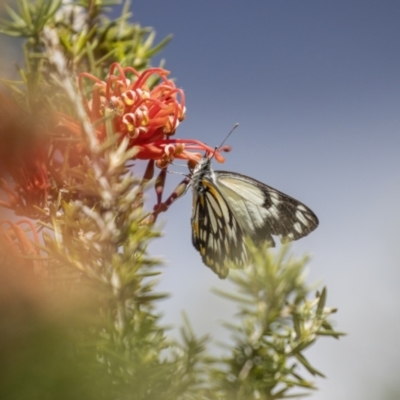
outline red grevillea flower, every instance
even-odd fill
[[[183,91],[175,86],[173,82],[167,79],[169,72],[161,68],[150,68],[141,73],[130,67],[123,68],[117,63],[113,63],[110,68],[109,76],[105,82],[88,73],[82,73],[79,78],[79,87],[83,94],[83,79],[89,79],[94,82],[89,100],[84,96],[84,105],[89,118],[96,128],[97,135],[100,140],[104,140],[107,135],[107,121],[112,121],[113,132],[118,135],[129,139],[129,147],[135,146],[138,151],[135,157],[139,159],[150,160],[156,160],[158,167],[165,167],[175,158],[190,160],[195,163],[203,156],[198,151],[215,152],[210,147],[196,140],[184,139],[172,139],[179,124],[185,118],[185,100]],[[161,82],[150,89],[147,81],[156,74]],[[63,123],[75,133],[77,129],[72,120],[65,119]],[[215,157],[219,162],[223,162],[223,157],[216,150]]]

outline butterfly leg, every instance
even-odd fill
[[[190,177],[187,177],[179,184],[168,198],[163,202],[161,200],[162,190],[159,188],[162,186],[157,186],[157,180],[156,183],[156,190],[158,198],[158,201],[154,208],[154,210],[150,217],[150,222],[151,224],[155,222],[159,214],[166,211],[174,201],[186,193],[187,190],[191,181]],[[159,178],[164,178],[164,182],[160,180],[160,184],[163,183],[165,182],[165,175],[160,177],[161,173],[160,172]]]
[[[153,211],[143,222],[150,225],[154,224],[158,216],[161,212],[165,212],[174,201],[178,198],[182,196],[186,192],[191,181],[190,177],[187,177],[180,183],[169,197],[162,203],[162,196],[165,184],[167,172],[167,168],[162,168],[157,178],[156,177],[155,187],[157,202],[153,209]],[[154,160],[150,160],[148,164],[145,172],[143,176],[141,184],[142,188],[153,178],[154,174],[154,170],[155,164]]]
[[[162,168],[155,182],[155,188],[157,199],[156,207],[161,204],[162,200],[162,196],[165,184],[167,169],[168,168]],[[153,178],[154,174],[154,164],[155,166],[154,160],[150,160],[148,164],[141,183],[142,191],[146,184]]]

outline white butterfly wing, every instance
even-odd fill
[[[234,214],[244,233],[248,235],[256,244],[268,241],[272,247],[274,244],[272,235],[278,236],[281,241],[296,240],[307,235],[317,227],[319,222],[317,217],[307,206],[295,199],[265,184],[254,179],[237,173],[222,171],[214,171],[218,188]]]
[[[204,264],[211,268],[222,279],[226,277],[229,271],[228,266],[234,265],[239,268],[244,268],[250,264],[249,256],[247,250],[244,239],[245,234],[228,202],[210,179],[202,179],[202,190],[198,192],[194,191],[193,198],[193,205],[191,222],[192,226],[192,242],[194,246],[200,253]]]

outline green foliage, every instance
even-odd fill
[[[304,352],[322,336],[340,337],[327,320],[334,310],[325,306],[327,290],[323,288],[313,299],[304,277],[306,259],[296,260],[289,257],[287,248],[277,253],[251,247],[255,262],[253,267],[231,274],[236,291],[218,293],[238,305],[240,323],[225,325],[232,332],[232,341],[221,358],[212,357],[207,353],[208,337],[196,338],[185,315],[180,341],[171,340],[161,323],[157,303],[168,296],[156,290],[160,261],[147,253],[149,242],[161,236],[156,228],[146,224],[147,213],[143,193],[151,185],[147,179],[138,177],[131,163],[138,151],[126,138],[119,140],[111,123],[107,124],[106,140],[99,141],[94,124],[90,123],[75,83],[77,72],[87,71],[103,79],[111,63],[116,62],[141,70],[149,67],[152,56],[163,48],[169,38],[154,46],[154,30],[130,23],[129,2],[125,3],[120,19],[110,20],[104,16],[105,8],[117,2],[103,0],[77,1],[65,6],[58,0],[32,2],[20,0],[16,11],[8,7],[8,19],[1,22],[1,33],[25,38],[25,69],[20,69],[22,81],[6,82],[19,101],[24,117],[21,125],[21,114],[13,105],[9,127],[3,131],[23,139],[34,135],[50,144],[39,152],[32,151],[27,166],[51,176],[49,187],[35,194],[29,185],[15,194],[2,180],[1,188],[16,197],[13,207],[15,213],[34,220],[37,228],[24,231],[17,226],[0,231],[0,256],[4,262],[0,267],[0,340],[3,345],[0,356],[6,368],[0,375],[0,397],[10,399],[58,399],[83,398],[87,399],[182,400],[280,399],[293,396],[292,389],[303,389],[303,395],[316,386],[303,375],[324,376],[305,357]],[[57,131],[58,122],[46,117],[48,110],[61,112],[77,121],[81,135],[67,137]],[[6,179],[18,179],[26,151],[16,147],[13,151],[14,168]]]
[[[235,273],[231,279],[237,288],[234,294],[227,292],[218,292],[221,296],[238,303],[240,324],[226,324],[227,328],[231,331],[234,343],[231,355],[219,361],[220,367],[213,372],[214,382],[221,392],[233,399],[263,399],[268,400],[285,398],[291,388],[315,389],[314,383],[302,377],[297,364],[313,375],[325,376],[308,362],[303,353],[310,345],[314,344],[319,336],[331,336],[337,338],[343,334],[334,330],[326,318],[337,310],[325,307],[326,297],[326,288],[322,289],[321,293],[317,292],[315,299],[309,299],[311,289],[306,286],[304,269],[307,259],[295,260],[287,254],[287,248],[282,249],[275,257],[265,249],[252,248],[252,253],[256,263],[244,273]]]
[[[150,67],[151,58],[162,50],[173,37],[169,36],[155,44],[155,31],[151,28],[131,23],[130,2],[126,0],[120,17],[116,19],[107,19],[106,12],[110,6],[120,4],[120,1],[104,0],[88,0],[65,2],[58,0],[17,0],[16,9],[6,6],[8,17],[0,20],[0,33],[16,37],[22,37],[27,39],[24,44],[25,68],[19,67],[21,81],[4,82],[23,97],[27,96],[27,103],[31,110],[35,107],[31,104],[38,101],[43,102],[43,94],[47,95],[53,89],[46,70],[47,58],[43,44],[43,30],[46,26],[56,29],[60,42],[61,48],[71,71],[76,75],[84,71],[89,71],[101,79],[105,78],[112,63],[117,62],[123,66],[130,66],[140,71]],[[51,103],[54,98],[53,92],[52,99],[46,99]],[[58,110],[63,103],[57,103]]]
[[[34,2],[30,2],[23,0],[17,1],[18,11],[13,10],[10,6],[5,5],[6,11],[10,20],[4,19],[1,20],[2,27],[0,31],[10,36],[31,38],[29,39],[37,40],[44,27],[54,16],[56,12],[61,6],[62,0],[52,0],[48,1],[42,0],[37,0]]]

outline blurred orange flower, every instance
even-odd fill
[[[39,246],[39,235],[33,223],[28,220],[24,219],[14,223],[8,220],[4,220],[0,221],[0,253],[3,253],[1,257],[19,257],[20,265],[25,265],[28,267],[32,267],[36,269],[41,269],[43,266],[43,259],[41,256]],[[28,234],[30,232],[33,240],[29,239]],[[27,229],[22,228],[23,225],[27,225]]]
[[[38,208],[44,208],[47,204],[47,198],[51,187],[48,170],[48,139],[39,133],[41,129],[37,122],[38,118],[33,118],[5,94],[0,93],[0,187],[8,198],[0,201],[1,206],[14,209],[16,213],[34,217],[38,212]]]

